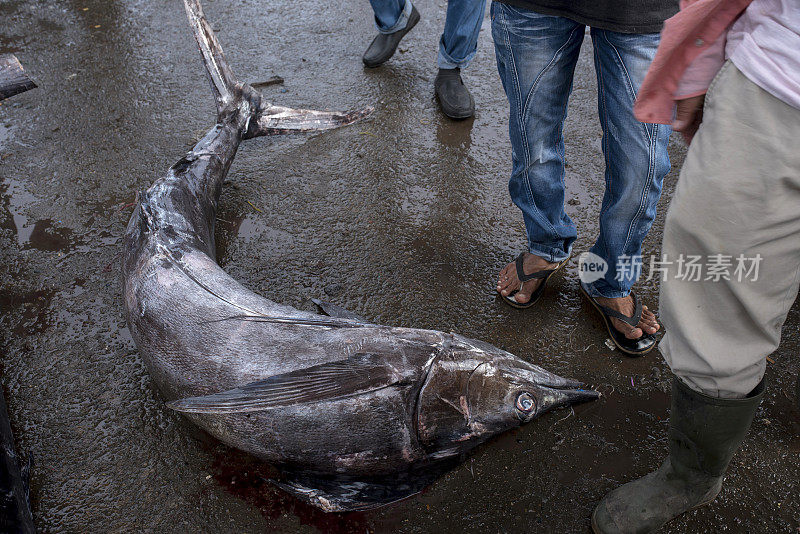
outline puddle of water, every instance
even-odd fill
[[[18,310],[16,327],[12,329],[14,336],[19,337],[29,335],[38,334],[46,330],[50,324],[49,315],[50,304],[56,292],[51,289],[42,289],[20,293],[9,291],[0,291],[0,311],[9,310]]]
[[[10,226],[17,236],[17,240],[20,245],[25,245],[29,241],[35,225],[29,223],[29,219],[23,212],[24,208],[34,203],[37,199],[30,193],[25,188],[22,184],[12,179],[6,179],[5,184],[5,194],[3,194],[2,199],[10,216]]]
[[[15,233],[18,244],[24,249],[35,249],[50,252],[67,252],[73,249],[79,244],[73,236],[73,230],[59,225],[60,221],[55,221],[49,218],[32,221],[26,214],[27,209],[38,202],[37,198],[32,194],[19,182],[13,179],[6,179],[4,188],[0,183],[0,206],[4,206],[8,216],[0,219],[0,226],[10,229]]]
[[[257,241],[272,249],[280,250],[285,247],[291,247],[296,239],[289,232],[270,226],[265,222],[255,217],[244,215],[233,216],[229,214],[221,214],[217,221],[216,235],[217,239],[217,254],[219,261],[224,262],[227,257],[228,250],[234,243],[246,243]]]
[[[48,219],[43,219],[35,222],[28,233],[27,240],[19,242],[26,248],[33,248],[45,251],[68,251],[74,246],[71,239],[72,233],[72,229],[58,227],[54,225],[52,220]]]

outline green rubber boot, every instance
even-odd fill
[[[592,515],[592,529],[597,534],[641,534],[655,531],[669,521],[687,511],[710,503],[721,490],[724,474],[734,454],[741,444],[751,424],[757,407],[762,399],[764,388],[764,380],[744,399],[724,399],[712,397],[696,392],[676,378],[673,383],[669,436],[669,456],[658,470],[612,491],[602,499]]]

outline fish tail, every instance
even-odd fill
[[[222,122],[228,111],[233,109],[242,119],[242,138],[247,139],[258,136],[326,130],[351,124],[367,116],[373,111],[372,107],[346,112],[296,109],[273,105],[264,101],[260,93],[249,85],[238,83],[225,58],[222,48],[204,14],[200,0],[184,0],[186,12],[201,53],[206,72],[214,94],[218,116],[218,122]]]
[[[183,0],[188,19],[201,53],[205,69],[215,100],[218,116],[222,115],[225,110],[235,106],[246,98],[243,94],[242,85],[236,79],[224,55],[223,49],[205,16],[200,0]]]

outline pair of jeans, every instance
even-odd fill
[[[445,25],[440,41],[437,62],[439,68],[446,69],[462,68],[466,67],[476,54],[478,37],[484,15],[486,0],[449,0],[447,10]],[[406,27],[412,8],[411,0],[370,0],[374,12],[376,28],[379,32],[385,34],[393,33]]]
[[[565,150],[562,132],[576,63],[585,33],[585,26],[567,18],[541,14],[494,1],[491,7],[492,30],[499,73],[510,104],[509,130],[512,147],[512,174],[508,185],[511,198],[522,211],[527,233],[529,251],[551,262],[561,262],[569,256],[578,231],[564,209]],[[654,220],[664,178],[670,168],[667,146],[671,128],[664,125],[641,123],[633,115],[634,100],[659,44],[659,34],[628,34],[593,28],[591,32],[598,89],[598,111],[603,134],[602,147],[605,158],[605,190],[600,213],[599,236],[591,251],[607,263],[608,269],[602,278],[586,286],[591,295],[615,298],[627,296],[641,271],[641,245]]]

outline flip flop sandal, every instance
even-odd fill
[[[621,332],[614,327],[610,318],[616,318],[633,327],[637,326],[640,320],[642,312],[642,305],[636,296],[632,291],[630,294],[634,302],[635,310],[632,317],[626,316],[615,310],[598,303],[595,298],[590,295],[582,282],[580,288],[582,293],[602,316],[604,323],[613,343],[623,352],[631,356],[641,356],[649,352],[657,345],[658,341],[655,334],[644,334],[637,339],[629,339]]]
[[[520,303],[516,301],[515,296],[519,291],[519,289],[513,291],[510,295],[506,296],[501,295],[504,301],[509,305],[518,309],[528,309],[536,303],[543,293],[546,285],[551,276],[557,272],[569,259],[569,257],[558,264],[555,268],[542,270],[529,274],[525,274],[523,268],[523,262],[525,253],[523,252],[515,260],[516,273],[520,283],[520,289],[524,282],[536,279],[543,279],[543,281],[532,294],[530,300],[525,303]]]

